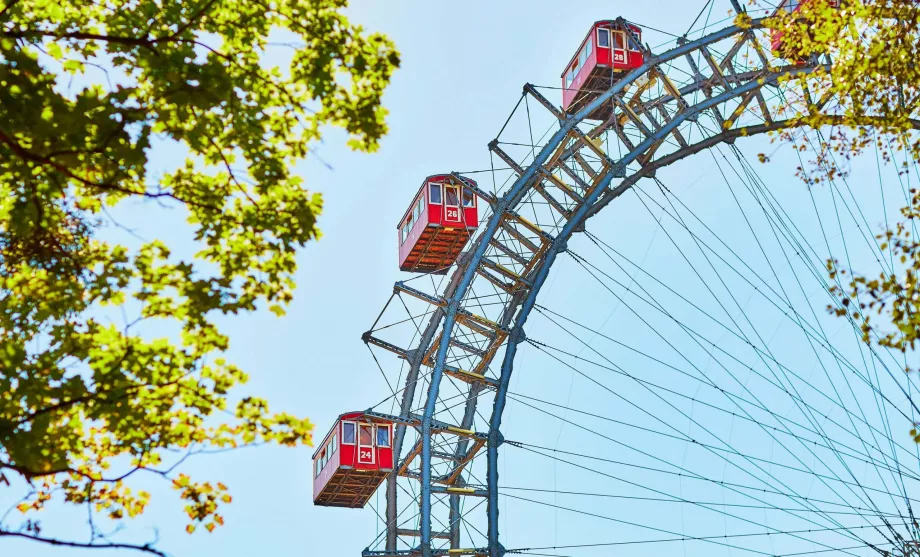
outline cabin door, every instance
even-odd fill
[[[627,46],[626,36],[623,31],[612,31],[613,39],[613,47],[612,51],[613,55],[613,65],[624,65],[628,63],[626,44]]]
[[[460,224],[462,221],[462,214],[460,204],[460,188],[455,185],[449,185],[445,184],[444,215],[444,224]]]
[[[375,455],[373,439],[373,426],[369,424],[359,424],[358,440],[357,449],[358,453],[357,460],[358,464],[374,464],[375,460],[374,455]]]

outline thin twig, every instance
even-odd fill
[[[84,543],[57,539],[38,536],[21,532],[16,532],[0,529],[0,537],[4,536],[9,537],[16,537],[47,544],[57,546],[76,548],[109,549],[126,549],[144,552],[162,557],[167,557],[166,553],[156,549],[149,544],[140,545],[121,543],[107,543],[103,544],[95,543]]]

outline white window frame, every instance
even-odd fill
[[[375,434],[374,441],[375,447],[392,448],[392,441],[391,430],[390,425],[377,425],[375,429]],[[378,445],[379,437],[377,432],[384,429],[387,433],[387,445]]]
[[[443,199],[445,206],[450,207],[454,207],[458,208],[462,207],[462,195],[461,188],[454,184],[446,184],[444,188],[444,199]],[[456,192],[457,198],[457,202],[454,206],[448,203],[447,194],[447,189],[454,189]]]
[[[606,28],[598,28],[597,33],[598,49],[602,48],[609,49],[610,47],[610,41],[611,39],[610,34],[610,30]],[[603,34],[607,39],[607,45],[605,46],[601,44],[600,38]]]
[[[342,440],[341,445],[348,445],[352,446],[356,445],[357,441],[357,423],[353,421],[342,421]],[[354,428],[354,442],[346,442],[346,438],[344,433],[345,425],[350,423]]]
[[[443,184],[439,183],[429,183],[428,198],[429,203],[435,205],[442,205],[444,197]],[[431,188],[436,186],[441,194],[439,194],[440,200],[435,202],[431,197]]]
[[[641,52],[638,47],[635,49],[631,47],[629,40],[629,34],[624,32],[624,38],[626,42],[626,50],[633,52]],[[641,45],[641,32],[631,32],[635,35],[638,46]]]
[[[376,450],[376,428],[374,424],[370,423],[358,423],[356,433],[356,449],[357,453],[355,462],[358,464],[371,465],[377,465]],[[360,430],[363,425],[371,428],[371,443],[369,447],[360,443]],[[370,448],[371,456],[370,462],[362,462],[360,453],[363,446],[365,448]]]
[[[462,188],[461,193],[461,206],[464,208],[476,208],[476,203],[477,195],[471,190],[466,188]],[[468,193],[472,201],[470,205],[465,205],[465,197]]]

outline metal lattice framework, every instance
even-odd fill
[[[646,48],[646,64],[620,79],[577,114],[564,114],[531,85],[526,85],[519,107],[530,113],[532,100],[556,122],[555,129],[543,142],[503,142],[502,132],[488,147],[515,175],[508,186],[493,193],[474,187],[489,209],[484,223],[446,282],[421,286],[425,278],[395,284],[391,305],[396,299],[411,317],[403,321],[415,327],[411,346],[389,338],[390,327],[377,325],[363,337],[372,350],[390,353],[402,362],[404,374],[398,416],[395,449],[401,460],[386,484],[386,549],[364,551],[366,556],[504,555],[499,539],[498,456],[503,440],[501,425],[518,346],[524,341],[526,323],[553,264],[573,234],[584,230],[585,222],[643,178],[654,177],[656,170],[720,143],[733,143],[736,138],[804,125],[803,113],[787,110],[793,105],[832,116],[836,105],[823,84],[820,69],[829,61],[814,59],[808,64],[792,64],[771,57],[763,19],[754,19],[748,27],[731,26],[692,41],[682,40],[670,51],[657,55]],[[484,512],[487,529],[480,543],[465,549],[461,543],[461,525],[468,515]],[[401,526],[398,498],[409,497],[408,509],[417,504],[421,514],[417,529]],[[608,105],[611,113],[605,122],[586,122],[584,116]],[[399,477],[418,483],[418,491],[401,487]],[[479,410],[491,399],[493,408],[487,419]],[[449,382],[457,395],[442,396]],[[452,179],[473,187],[460,173]]]

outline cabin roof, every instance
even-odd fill
[[[598,20],[593,23],[590,29],[580,43],[578,48],[568,62],[560,76],[562,79],[580,53],[589,36],[594,32],[594,30],[600,26],[611,26],[617,23],[617,20]],[[641,28],[627,22],[627,25],[635,32],[641,32]]]
[[[422,184],[416,194],[412,198],[413,202],[418,196],[418,195],[429,182],[440,180],[446,180],[454,177],[450,174],[436,174],[428,176],[424,179]],[[409,205],[409,206],[400,219],[397,224],[397,231],[401,228],[402,224],[414,206],[414,203]],[[478,187],[478,185],[476,181],[470,178],[463,177],[463,179]]]
[[[339,423],[347,419],[352,419],[365,416],[365,411],[353,411],[349,412],[343,413],[336,418],[333,425],[329,429],[326,435],[322,438],[322,442],[319,443],[311,458],[315,459],[321,449],[325,446],[326,442],[338,426]],[[380,423],[384,422],[391,423],[379,418],[366,417],[367,421],[375,423]]]

